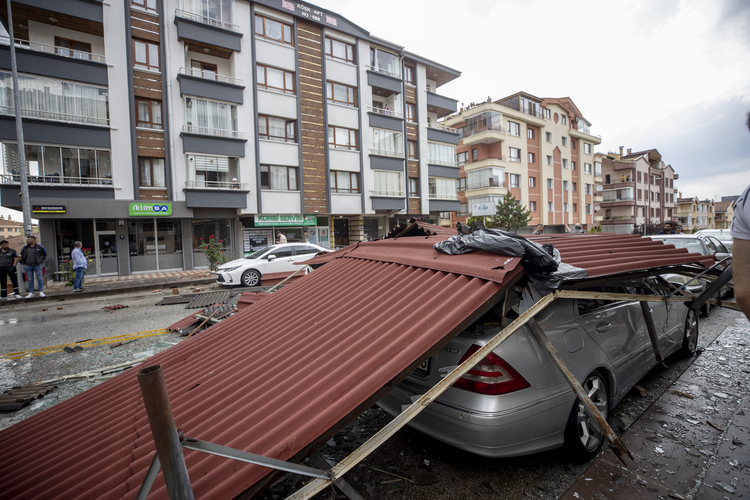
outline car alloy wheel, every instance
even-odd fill
[[[685,356],[690,356],[694,354],[697,348],[699,332],[699,325],[698,316],[695,311],[689,309],[686,318],[683,342],[680,352]]]
[[[575,458],[585,460],[592,458],[598,451],[602,445],[605,438],[604,433],[599,427],[595,419],[588,414],[583,402],[576,400],[573,406],[565,434],[566,442],[569,446]],[[588,376],[582,385],[585,392],[594,405],[606,420],[608,416],[609,404],[609,394],[607,385],[603,374],[597,370]]]
[[[259,286],[261,278],[259,273],[254,270],[248,270],[243,273],[241,278],[243,285],[248,287]]]

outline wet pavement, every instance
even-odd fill
[[[625,459],[629,466],[624,468],[610,448],[596,458],[560,498],[566,500],[655,498],[708,499],[742,498],[750,496],[750,362],[750,322],[741,314],[647,410],[620,438],[636,460]]]

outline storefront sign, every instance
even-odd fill
[[[172,214],[172,207],[171,203],[157,203],[140,202],[129,204],[129,216],[147,216],[151,217],[158,216],[168,216]]]
[[[317,226],[317,216],[311,215],[294,214],[290,215],[284,214],[269,215],[264,214],[255,216],[255,227],[291,226]]]
[[[473,203],[472,206],[472,216],[490,216],[496,214],[496,206],[490,203]]]
[[[66,207],[61,205],[56,206],[52,206],[32,205],[32,213],[38,213],[42,214],[47,213],[66,213]]]

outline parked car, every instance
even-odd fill
[[[664,241],[667,244],[671,244],[678,248],[685,248],[690,252],[705,255],[714,255],[719,261],[731,254],[724,244],[713,236],[709,235],[687,234],[659,234],[657,235],[648,235],[651,239]]]
[[[542,346],[526,325],[517,331],[419,414],[409,425],[433,438],[474,454],[491,457],[509,457],[531,454],[567,445],[575,456],[588,459],[597,452],[605,439],[603,433],[588,415]],[[538,323],[605,418],[609,412],[647,372],[657,364],[639,302],[571,299],[558,299],[536,316]],[[499,307],[492,318],[486,317],[453,339],[378,402],[379,406],[392,415],[397,415],[462,361],[488,342],[501,329],[497,324]],[[698,336],[698,318],[682,303],[665,303],[655,296],[655,302],[649,302],[658,335],[660,351],[664,357],[680,351],[688,356],[695,352]],[[620,287],[597,287],[598,291],[625,293],[636,289]],[[514,305],[505,325],[521,311]]]
[[[304,243],[287,243],[264,247],[243,258],[234,260],[221,265],[218,269],[216,275],[217,282],[223,285],[259,286],[264,275],[276,273],[290,273],[300,269],[298,265],[320,253],[331,252],[329,250],[314,244]]]
[[[705,229],[699,231],[695,234],[700,237],[710,236],[715,238],[721,242],[731,254],[732,250],[733,244],[733,239],[730,234],[730,230],[726,229]]]

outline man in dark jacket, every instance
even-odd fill
[[[33,236],[27,236],[27,245],[23,247],[20,253],[20,261],[24,268],[27,277],[29,289],[29,294],[24,298],[33,298],[35,293],[34,283],[35,277],[37,283],[40,297],[45,297],[43,290],[43,264],[47,254],[44,248],[40,245],[36,245],[36,238]]]
[[[0,243],[0,300],[6,299],[7,293],[7,279],[10,277],[13,289],[8,299],[16,298],[18,299],[23,298],[19,293],[16,268],[15,267],[19,259],[17,252],[13,249],[11,249],[7,240],[3,239]]]

